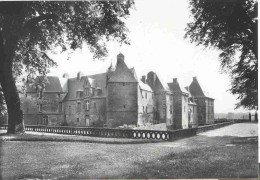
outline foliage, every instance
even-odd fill
[[[14,79],[24,74],[28,74],[26,80],[30,81],[33,74],[38,74],[44,77],[48,72],[49,67],[58,65],[47,55],[54,49],[59,47],[61,51],[74,50],[78,48],[82,48],[85,42],[92,53],[94,58],[102,58],[106,56],[108,52],[106,46],[107,41],[115,41],[126,44],[130,44],[127,34],[128,30],[125,25],[124,21],[130,14],[130,10],[135,3],[131,0],[126,0],[122,1],[46,1],[38,1],[0,2],[0,58],[0,67],[8,66],[7,70],[0,69],[2,78],[0,78],[2,87],[9,83],[12,93],[18,91],[13,88],[12,82],[5,80],[9,78],[9,66],[12,71]],[[7,103],[11,108],[12,104],[19,106],[19,100],[17,100],[18,95],[12,97],[9,93]],[[4,90],[9,88],[3,88],[3,93],[8,94]]]
[[[258,23],[257,14],[257,9],[258,3],[253,0],[190,0],[190,10],[193,21],[187,24],[185,38],[189,38],[192,43],[196,43],[196,45],[202,45],[208,47],[214,47],[221,51],[219,58],[221,62],[221,67],[223,71],[230,74],[231,78],[231,93],[238,95],[239,102],[236,107],[242,106],[249,109],[254,109],[258,106],[257,101],[258,97],[257,92],[257,83],[258,79],[257,75],[258,69],[258,51],[257,27]]]

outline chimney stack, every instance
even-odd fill
[[[141,79],[142,82],[146,84],[146,76],[144,74]]]
[[[177,78],[173,78],[173,83],[176,83],[177,82]]]
[[[124,55],[121,53],[120,52],[117,56],[117,61],[124,61]]]
[[[193,78],[193,81],[198,79],[197,78],[195,75]]]

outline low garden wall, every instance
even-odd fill
[[[233,124],[233,122],[224,122],[226,123],[221,123],[210,125],[202,126],[195,128],[184,129],[167,131],[147,130],[124,129],[99,128],[85,127],[79,127],[57,126],[48,126],[30,125],[26,125],[25,128],[26,131],[40,132],[49,133],[53,133],[71,135],[93,136],[96,137],[119,138],[143,139],[152,139],[169,141],[181,138],[194,136],[198,133],[218,128]],[[0,125],[0,129],[7,129],[7,125]]]

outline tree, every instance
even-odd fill
[[[112,40],[122,43],[130,44],[127,35],[128,31],[123,20],[129,16],[130,10],[134,4],[132,0],[124,1],[82,1],[60,2],[43,1],[29,2],[0,2],[0,81],[7,107],[8,115],[8,133],[24,132],[24,128],[22,114],[21,105],[15,82],[17,76],[21,75],[24,71],[30,74],[38,73],[44,76],[47,72],[50,66],[56,65],[54,61],[48,56],[48,52],[57,47],[61,47],[61,51],[65,51],[69,49],[74,50],[82,47],[85,42],[90,50],[94,54],[94,58],[101,58],[107,56],[106,42]]]
[[[258,60],[258,32],[257,28],[258,24],[257,8],[258,4],[256,0],[190,0],[190,10],[193,21],[187,24],[185,38],[189,38],[192,43],[196,43],[196,45],[202,45],[206,47],[213,47],[220,50],[219,60],[221,61],[221,66],[222,70],[230,75],[231,79],[231,93],[238,95],[239,102],[236,104],[236,108],[241,107],[241,106],[250,109],[257,109],[258,107]]]

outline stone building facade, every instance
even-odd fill
[[[126,125],[137,126],[144,126],[156,124],[165,123],[168,129],[182,129],[212,123],[214,116],[214,99],[205,95],[195,77],[189,87],[183,88],[179,83],[175,77],[171,83],[164,83],[155,72],[150,72],[145,76],[140,79],[137,78],[134,68],[128,68],[125,62],[124,55],[120,53],[117,57],[117,63],[115,67],[111,65],[106,72],[89,76],[85,76],[79,72],[75,78],[69,78],[66,73],[60,80],[56,77],[48,77],[50,83],[43,90],[42,99],[50,100],[45,105],[41,105],[42,110],[39,113],[39,102],[42,102],[38,95],[40,89],[36,86],[27,88],[26,97],[22,100],[24,112],[25,122],[27,124],[65,125],[74,126],[106,127],[113,128]],[[32,96],[35,101],[28,101]],[[46,116],[49,120],[46,124]]]

